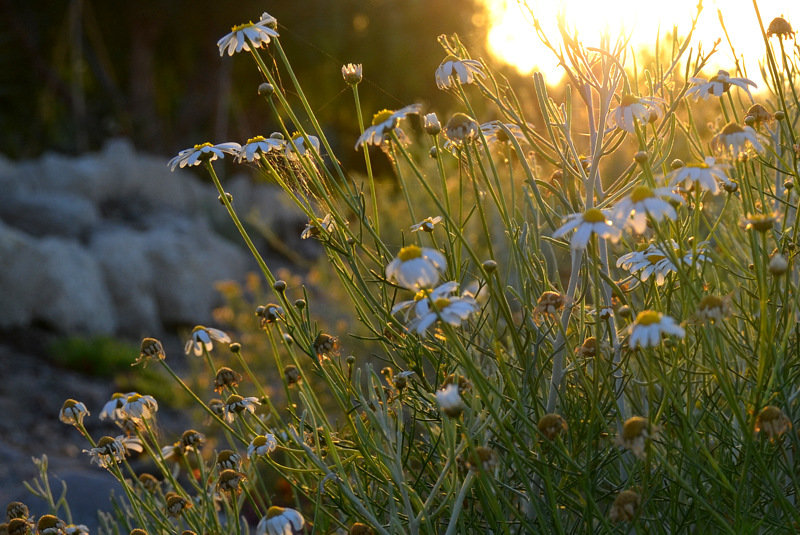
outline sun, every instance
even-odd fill
[[[586,46],[599,46],[601,33],[608,31],[610,35],[631,34],[630,46],[636,50],[652,48],[658,35],[665,36],[676,28],[680,37],[686,36],[691,26],[691,20],[697,11],[698,0],[670,0],[655,2],[636,0],[485,0],[489,21],[488,47],[491,54],[501,61],[513,66],[522,73],[542,72],[548,83],[557,84],[563,75],[552,52],[543,45],[533,29],[533,13],[541,25],[543,30],[556,45],[558,36],[556,22],[559,13],[563,13],[568,27],[574,30]],[[703,0],[703,7],[693,39],[693,44],[701,43],[704,50],[710,50],[717,39],[721,39],[721,43],[707,70],[711,72],[719,68],[733,70],[735,62],[721,25],[719,15],[723,18],[737,57],[742,58],[751,78],[759,80],[758,63],[764,56],[764,44],[753,5],[750,0]],[[790,21],[800,21],[800,1],[759,0],[758,4],[765,27],[775,16],[783,16]]]

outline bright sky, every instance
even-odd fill
[[[586,46],[598,46],[600,32],[608,28],[613,36],[621,31],[632,32],[631,46],[637,47],[652,47],[660,26],[662,36],[672,32],[673,26],[677,25],[680,36],[685,36],[690,28],[692,16],[696,13],[697,0],[528,0],[528,4],[536,14],[551,41],[558,45],[556,18],[559,11],[565,11],[568,27],[576,28],[580,39]],[[725,40],[718,16],[720,9],[737,54],[744,57],[749,77],[760,83],[758,63],[764,56],[764,44],[751,0],[703,0],[703,8],[693,42],[702,41],[704,51],[709,51],[717,38],[723,39],[707,71],[714,72],[720,68],[734,72],[733,57]],[[528,11],[521,8],[517,0],[483,0],[489,9],[489,50],[499,59],[514,66],[523,73],[541,71],[549,84],[556,84],[563,74],[558,70],[552,53],[542,45],[531,26]],[[800,0],[758,0],[759,8],[765,28],[774,17],[783,15],[797,30],[800,25]]]

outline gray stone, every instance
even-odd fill
[[[70,193],[50,192],[21,192],[11,193],[0,204],[0,219],[9,225],[34,236],[40,237],[49,235],[60,236],[79,240],[84,239],[99,222],[100,217],[94,204],[82,197]]]

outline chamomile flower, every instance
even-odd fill
[[[573,251],[576,251],[585,249],[592,234],[596,234],[598,237],[608,239],[615,243],[619,240],[622,232],[617,222],[604,211],[597,208],[592,208],[582,213],[577,213],[567,216],[566,223],[553,233],[553,238],[558,238],[563,236],[574,229],[575,231],[571,240],[571,247]]]
[[[134,393],[127,397],[121,408],[121,411],[127,419],[135,420],[148,419],[155,415],[158,410],[158,405],[155,399],[149,395],[143,395]]]
[[[143,448],[140,440],[134,437],[120,436],[115,437],[105,436],[98,441],[96,446],[88,450],[83,450],[83,452],[89,454],[92,462],[103,468],[107,468],[122,461],[128,456],[130,452],[142,452]]]
[[[141,364],[144,368],[152,360],[164,360],[166,357],[165,351],[160,341],[154,338],[144,338],[141,343],[140,348],[140,354],[133,365]]]
[[[53,515],[47,514],[40,517],[37,523],[37,533],[40,535],[65,535],[66,522]]]
[[[669,186],[673,187],[681,185],[688,189],[691,185],[695,185],[703,190],[708,191],[714,195],[720,193],[719,184],[728,185],[734,184],[726,174],[725,170],[731,167],[730,165],[716,163],[715,158],[711,157],[706,157],[703,163],[692,164],[688,164],[678,168],[668,175],[670,179]]]
[[[277,442],[276,437],[272,434],[268,434],[266,435],[258,435],[252,440],[248,447],[247,455],[249,459],[254,460],[257,456],[266,455],[277,449]]]
[[[640,347],[644,348],[656,346],[660,344],[662,335],[667,334],[674,335],[682,339],[685,335],[685,330],[672,318],[659,312],[651,310],[645,310],[638,314],[635,321],[630,328],[629,347],[633,348]]]
[[[300,156],[307,156],[311,150],[312,151],[319,154],[321,145],[319,140],[316,136],[308,135],[307,134],[308,144],[301,133],[294,133],[291,138],[291,142],[288,142],[285,149],[285,154],[290,160],[295,160]]]
[[[473,83],[476,78],[486,78],[482,65],[479,60],[465,59],[460,59],[451,55],[444,59],[435,71],[435,79],[437,87],[442,90],[448,89],[454,86],[456,82],[462,85]]]
[[[224,419],[229,423],[233,422],[235,416],[243,412],[248,411],[251,413],[255,413],[255,407],[261,404],[260,403],[257,397],[245,397],[235,394],[231,394],[226,401],[224,405]]]
[[[358,84],[362,81],[363,77],[363,71],[362,64],[355,64],[349,63],[342,66],[341,70],[344,81],[349,85],[354,86]]]
[[[195,356],[202,356],[204,351],[209,352],[214,349],[212,340],[226,344],[231,344],[231,339],[224,331],[199,325],[193,328],[191,339],[185,344],[185,352],[187,355],[193,352]]]
[[[241,147],[238,156],[238,162],[245,160],[248,162],[253,162],[260,159],[262,156],[271,152],[281,152],[285,150],[286,145],[286,141],[281,133],[273,133],[270,137],[258,136],[248,139],[246,143]]]
[[[542,433],[544,437],[551,441],[569,429],[567,423],[560,414],[550,413],[541,417],[537,425],[538,430]]]
[[[717,135],[712,138],[711,145],[715,150],[722,152],[729,153],[733,156],[737,156],[741,153],[746,151],[749,146],[758,152],[762,152],[764,149],[759,138],[759,136],[753,128],[749,126],[742,126],[734,122],[729,122]]]
[[[509,133],[521,144],[527,144],[528,142],[522,130],[518,125],[510,123],[503,123],[499,121],[491,121],[480,125],[480,129],[484,136],[488,144],[506,143],[510,143]]]
[[[653,97],[637,97],[631,94],[626,94],[621,98],[620,105],[608,116],[608,124],[611,128],[615,126],[630,133],[635,133],[635,125],[637,121],[642,125],[646,124],[661,117],[663,112],[660,106],[662,103],[661,99]]]
[[[478,136],[480,129],[480,125],[470,116],[461,112],[457,112],[452,115],[445,125],[445,135],[449,143],[445,143],[445,148],[449,150],[474,140]]]
[[[85,416],[89,415],[89,412],[83,403],[72,399],[67,399],[64,403],[60,411],[59,416],[60,421],[64,423],[79,426],[81,426]]]
[[[277,25],[277,20],[265,11],[257,23],[250,22],[232,27],[231,32],[227,34],[218,40],[217,45],[222,57],[226,52],[229,56],[242,51],[250,51],[251,47],[260,48],[269,43],[272,38],[280,36],[275,29]]]
[[[118,423],[124,421],[127,417],[122,409],[123,406],[128,397],[137,394],[134,392],[122,393],[118,392],[113,394],[110,400],[105,403],[99,415],[100,420],[110,420]]]
[[[442,221],[442,216],[437,216],[435,217],[428,217],[418,223],[415,224],[410,227],[411,232],[415,232],[422,231],[430,233],[434,231],[435,225]]]
[[[641,498],[634,490],[622,490],[616,497],[609,512],[609,519],[613,522],[627,522],[631,521],[635,518],[641,503]]]
[[[428,328],[439,319],[454,326],[458,326],[479,308],[474,298],[469,295],[456,296],[452,294],[457,293],[457,283],[450,281],[433,290],[428,298],[418,300],[414,306],[415,317],[408,325],[409,329],[416,331],[420,335],[425,334]]]
[[[532,317],[537,323],[541,320],[542,316],[547,316],[554,320],[568,302],[567,297],[559,292],[549,291],[545,291],[540,296],[532,313]]]
[[[181,151],[167,163],[172,172],[178,167],[195,166],[205,161],[213,161],[219,158],[223,158],[226,153],[237,157],[242,148],[238,143],[232,142],[223,143],[214,145],[210,143],[206,142]]]
[[[731,295],[721,297],[713,295],[707,295],[702,298],[698,304],[695,316],[699,320],[712,323],[719,322],[723,320],[731,314]]]
[[[614,208],[614,215],[626,227],[630,227],[637,235],[645,232],[647,225],[647,215],[660,222],[665,217],[674,220],[677,216],[675,209],[669,201],[682,204],[682,197],[669,188],[658,188],[652,189],[645,185],[641,185],[634,188],[629,195],[620,200]]]
[[[708,80],[693,77],[688,80],[695,85],[687,91],[687,96],[693,96],[697,99],[701,98],[706,99],[710,98],[711,96],[720,97],[725,93],[729,91],[731,86],[736,86],[746,91],[751,96],[748,86],[757,87],[757,85],[751,80],[744,78],[731,77],[727,71],[723,70],[719,70],[717,74]]]
[[[761,410],[757,416],[756,420],[755,429],[756,433],[762,433],[768,437],[771,442],[777,439],[791,426],[791,420],[785,415],[781,409],[775,406],[769,405]]]
[[[404,107],[396,111],[384,110],[377,112],[373,117],[371,125],[362,134],[358,139],[355,145],[355,150],[357,150],[365,144],[379,146],[385,142],[389,133],[395,131],[401,140],[406,138],[405,134],[398,127],[399,121],[412,114],[419,114],[421,108],[421,104],[413,104]]]
[[[639,416],[633,416],[624,422],[621,434],[617,437],[616,442],[618,446],[628,449],[638,458],[644,458],[645,454],[645,449],[647,440],[655,438],[657,434],[657,428],[651,425],[647,419]]]
[[[429,288],[437,283],[441,275],[446,269],[447,263],[445,257],[439,251],[428,248],[422,248],[415,245],[409,245],[400,250],[397,257],[386,266],[386,278],[410,290],[417,290],[421,288]]]
[[[461,396],[460,390],[458,385],[454,383],[451,383],[446,385],[443,389],[437,391],[435,395],[437,403],[442,411],[447,415],[454,418],[458,417],[463,412],[465,405]]]
[[[305,524],[303,516],[297,511],[293,509],[275,506],[271,506],[265,515],[258,524],[256,530],[256,535],[302,535]]]
[[[661,286],[665,283],[667,275],[677,272],[677,267],[672,261],[665,251],[655,244],[650,244],[644,251],[634,251],[623,255],[619,257],[616,263],[617,267],[624,269],[637,276],[639,281],[646,282],[651,276],[655,276],[655,281],[657,286]],[[676,247],[677,243],[672,245]]]

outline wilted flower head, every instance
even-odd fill
[[[412,114],[419,114],[421,108],[421,104],[413,104],[404,107],[396,111],[386,110],[381,110],[374,115],[371,126],[365,129],[363,133],[358,139],[355,145],[355,150],[358,150],[362,145],[367,144],[378,146],[387,141],[389,133],[393,131],[397,131],[397,135],[401,140],[405,139],[405,135],[398,127],[399,121]]]
[[[628,522],[634,519],[641,504],[641,498],[637,493],[631,490],[624,490],[617,495],[609,512],[609,519],[613,522]]]
[[[65,535],[89,535],[89,530],[88,526],[81,524],[69,524],[65,526],[64,531]]]
[[[2,526],[5,526],[8,535],[30,535],[32,532],[32,521],[26,518],[14,518],[9,521],[7,525],[3,524]]]
[[[410,227],[410,231],[415,232],[422,231],[430,233],[434,231],[435,226],[443,219],[440,215],[435,217],[428,217],[418,223],[415,224]]]
[[[247,455],[252,461],[256,457],[262,455],[266,455],[277,449],[277,442],[276,437],[272,434],[268,434],[266,435],[259,435],[253,438],[248,447]]]
[[[480,129],[479,124],[470,116],[461,112],[457,112],[450,117],[445,126],[445,134],[449,141],[457,146],[473,141],[478,136]]]
[[[711,144],[714,149],[721,152],[728,152],[733,156],[737,156],[741,153],[746,151],[749,146],[758,152],[762,152],[764,149],[755,130],[748,126],[741,126],[734,122],[730,122],[712,139]]]
[[[275,322],[284,317],[284,309],[279,305],[271,303],[270,304],[258,306],[255,313],[260,319],[260,324],[261,328],[265,328],[270,324]]]
[[[105,436],[98,441],[96,446],[88,450],[82,450],[92,457],[91,461],[106,469],[112,465],[123,461],[130,452],[142,452],[143,448],[141,442],[138,438],[122,436],[113,437]]]
[[[637,315],[636,319],[630,329],[629,347],[633,349],[638,346],[643,348],[660,345],[662,334],[669,334],[677,336],[682,339],[685,335],[685,330],[672,318],[659,312],[651,310],[645,310]]]
[[[322,220],[317,218],[310,219],[308,223],[305,227],[300,236],[301,239],[317,238],[318,239],[324,235],[333,232],[335,224],[332,213],[327,213]]]
[[[230,142],[214,145],[210,143],[206,142],[181,151],[167,163],[172,172],[178,167],[194,166],[206,161],[210,162],[219,158],[223,158],[225,153],[238,157],[242,147],[238,143]]]
[[[226,52],[229,56],[242,51],[250,51],[251,47],[260,48],[264,46],[270,42],[271,38],[280,36],[275,29],[277,26],[277,20],[266,12],[263,12],[260,19],[257,23],[250,22],[232,27],[231,32],[227,34],[218,40],[217,45],[222,57]]]
[[[730,185],[734,183],[726,176],[725,170],[731,166],[727,164],[719,164],[715,163],[715,158],[711,157],[706,157],[703,163],[695,164],[687,164],[680,167],[670,173],[670,187],[682,185],[687,188],[694,185],[715,195],[720,193],[719,184]]]
[[[616,441],[617,445],[630,450],[636,457],[641,458],[645,457],[645,450],[646,440],[656,437],[657,429],[650,425],[649,421],[645,418],[637,416],[633,416],[624,422],[621,435],[618,436]]]
[[[221,492],[237,493],[241,492],[240,484],[247,479],[245,474],[232,469],[225,469],[220,472],[219,479],[217,483],[217,489]]]
[[[792,425],[789,419],[780,408],[770,405],[768,405],[761,410],[757,416],[754,430],[758,433],[763,433],[772,441],[777,439]]]
[[[275,506],[271,506],[265,515],[258,524],[256,530],[256,535],[298,535],[302,534],[305,523],[301,514],[294,509]]]
[[[428,248],[422,248],[415,245],[409,245],[400,250],[397,257],[388,264],[386,270],[386,278],[393,281],[410,290],[417,290],[421,288],[429,288],[436,284],[447,265],[445,257],[439,251]]]
[[[142,341],[140,351],[140,355],[132,365],[142,364],[145,368],[150,360],[164,360],[166,357],[163,346],[160,341],[154,338],[144,338]]]
[[[568,301],[566,296],[558,292],[550,291],[545,291],[540,296],[532,313],[534,320],[538,321],[543,316],[548,316],[551,318],[555,318],[559,312],[561,312]]]
[[[539,431],[549,440],[553,440],[563,432],[567,431],[568,427],[566,421],[558,414],[551,413],[543,415],[540,419],[537,426]]]
[[[747,111],[745,115],[745,122],[747,125],[754,124],[757,128],[763,123],[768,123],[773,121],[774,117],[763,105],[756,103],[751,106]]]
[[[255,413],[255,407],[261,404],[260,403],[257,397],[246,397],[246,398],[236,394],[231,394],[226,401],[224,407],[224,418],[228,423],[232,423],[235,416],[245,411],[249,411],[251,413]]]
[[[315,339],[313,343],[313,347],[318,357],[334,355],[339,351],[339,342],[338,338],[326,333],[320,332]]]
[[[192,504],[190,501],[174,492],[168,492],[165,496],[165,509],[168,515],[174,517],[178,517],[187,509],[191,508]]]
[[[700,320],[713,323],[721,321],[730,315],[730,296],[721,297],[712,295],[707,295],[700,300],[695,315]]]
[[[344,80],[347,84],[352,86],[359,84],[362,80],[363,76],[362,71],[362,64],[355,64],[349,63],[342,66],[341,72]]]
[[[241,380],[242,376],[230,368],[225,366],[218,368],[214,381],[214,391],[220,393],[222,392],[224,388],[236,388]]]
[[[135,394],[135,392],[123,393],[118,392],[113,394],[111,399],[104,405],[100,413],[99,418],[103,420],[109,419],[115,422],[120,422],[126,419],[127,417],[122,410],[124,404],[128,397]]]
[[[695,85],[687,91],[686,96],[693,96],[697,99],[701,98],[706,99],[712,96],[719,97],[728,92],[731,86],[736,86],[746,91],[750,95],[749,86],[757,87],[755,83],[749,79],[743,78],[731,77],[727,71],[719,69],[718,73],[707,81],[701,78],[690,78],[689,81]]]
[[[47,514],[40,517],[37,523],[37,532],[41,535],[65,535],[66,523],[62,520],[55,516],[50,514]]]
[[[766,32],[768,37],[777,36],[781,39],[788,39],[794,36],[794,32],[790,23],[782,17],[775,17],[770,23]]]
[[[635,133],[635,127],[637,120],[640,125],[644,125],[661,117],[663,112],[660,106],[662,103],[661,99],[653,97],[637,97],[631,94],[626,94],[621,99],[620,104],[616,109],[612,111],[608,118],[608,122],[609,126],[615,126],[630,133]]]
[[[464,409],[465,405],[461,397],[458,385],[454,383],[447,384],[443,389],[436,391],[436,400],[441,410],[447,415],[454,418],[460,416]]]
[[[227,344],[232,343],[230,338],[224,331],[199,325],[194,327],[191,338],[185,345],[185,352],[187,355],[193,352],[195,356],[202,356],[204,351],[209,352],[214,349],[212,340]]]
[[[238,162],[244,161],[253,162],[262,158],[262,156],[272,152],[283,152],[286,147],[286,141],[281,133],[273,133],[270,137],[266,138],[260,135],[250,138],[240,149],[238,156]]]
[[[761,233],[767,232],[773,229],[777,221],[777,219],[774,213],[763,213],[759,214],[748,214],[745,220],[746,225],[745,230],[754,230]]]
[[[67,424],[79,426],[82,426],[83,420],[89,413],[84,404],[73,399],[67,399],[64,403],[60,411],[59,416],[60,421]]]
[[[571,240],[571,247],[573,251],[579,251],[585,249],[592,234],[596,234],[599,238],[605,238],[615,243],[619,240],[622,231],[617,222],[605,212],[597,208],[591,208],[582,213],[576,213],[567,216],[564,224],[553,233],[553,238],[559,238],[573,230],[576,230]]]
[[[482,446],[477,446],[474,451],[469,454],[464,462],[466,468],[472,471],[491,471],[498,465],[498,457],[494,450],[490,448]]]
[[[205,439],[205,435],[193,429],[188,429],[182,433],[180,441],[181,446],[186,450],[193,450],[197,448]]]
[[[216,463],[220,470],[229,469],[238,470],[241,462],[241,456],[232,450],[220,450],[217,455]]]
[[[147,492],[154,493],[160,488],[160,481],[156,477],[149,473],[143,472],[138,477],[139,481]]]
[[[509,133],[521,144],[527,144],[528,141],[522,130],[518,125],[510,123],[504,123],[495,120],[480,125],[480,129],[484,136],[487,143],[491,144],[502,143],[510,143]]]
[[[149,395],[143,395],[136,393],[131,393],[126,399],[122,406],[121,410],[125,418],[133,420],[148,419],[155,415],[158,410],[158,405],[155,399]]]
[[[28,506],[24,503],[19,501],[12,501],[7,504],[6,511],[6,516],[8,521],[18,518],[27,520],[30,515]]]
[[[435,77],[436,84],[439,89],[444,90],[453,87],[455,83],[464,84],[470,84],[477,78],[485,78],[486,76],[480,61],[469,59],[460,59],[454,56],[450,55],[443,60],[436,70]]]

